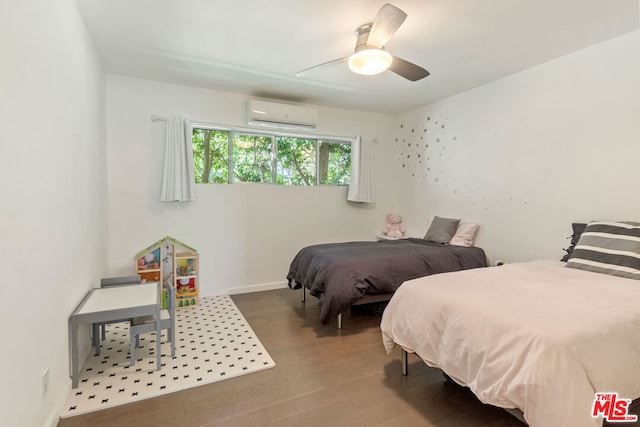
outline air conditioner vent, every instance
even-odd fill
[[[256,100],[249,100],[247,103],[247,125],[284,129],[313,130],[317,127],[318,113],[317,109],[309,107]]]

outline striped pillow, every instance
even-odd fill
[[[640,280],[640,223],[630,222],[590,222],[583,232],[566,265],[568,267],[625,277]]]

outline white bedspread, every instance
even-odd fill
[[[540,260],[429,276],[405,282],[395,293],[384,313],[381,326],[384,345],[388,353],[397,345],[420,356],[429,366],[438,367],[459,383],[469,387],[483,402],[505,408],[520,408],[531,427],[580,427],[601,425],[602,418],[592,419],[591,412],[595,392],[618,392],[620,398],[635,399],[640,397],[640,281],[568,268],[560,261]]]

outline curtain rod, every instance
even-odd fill
[[[263,129],[257,129],[223,125],[212,124],[203,122],[191,122],[195,127],[230,131],[234,130],[238,131],[268,135],[274,133],[266,131]],[[357,137],[354,136],[350,137],[309,134],[291,133],[284,131],[280,132],[284,135],[305,138],[311,137],[315,139],[329,139],[338,141],[351,142]],[[151,122],[167,121],[167,117],[159,116],[152,113],[151,118]],[[373,142],[377,143],[377,139],[373,139]]]

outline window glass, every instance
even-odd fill
[[[272,183],[272,137],[259,135],[235,134],[233,137],[233,182],[261,182]]]
[[[271,183],[285,185],[348,185],[350,176],[351,160],[351,143],[302,137],[213,129],[194,128],[192,136],[195,179],[196,183],[210,183],[221,184],[237,182],[242,183]]]
[[[316,140],[312,139],[305,139],[289,137],[277,137],[277,172],[276,181],[278,184],[297,185],[303,185],[307,186],[316,185]]]
[[[351,165],[351,144],[336,142],[320,141],[318,152],[318,175],[320,184],[341,185],[349,185]]]
[[[194,129],[192,138],[193,150],[195,179],[196,183],[228,183],[228,173],[229,157],[228,152],[229,136],[229,132],[225,131],[202,129]]]

